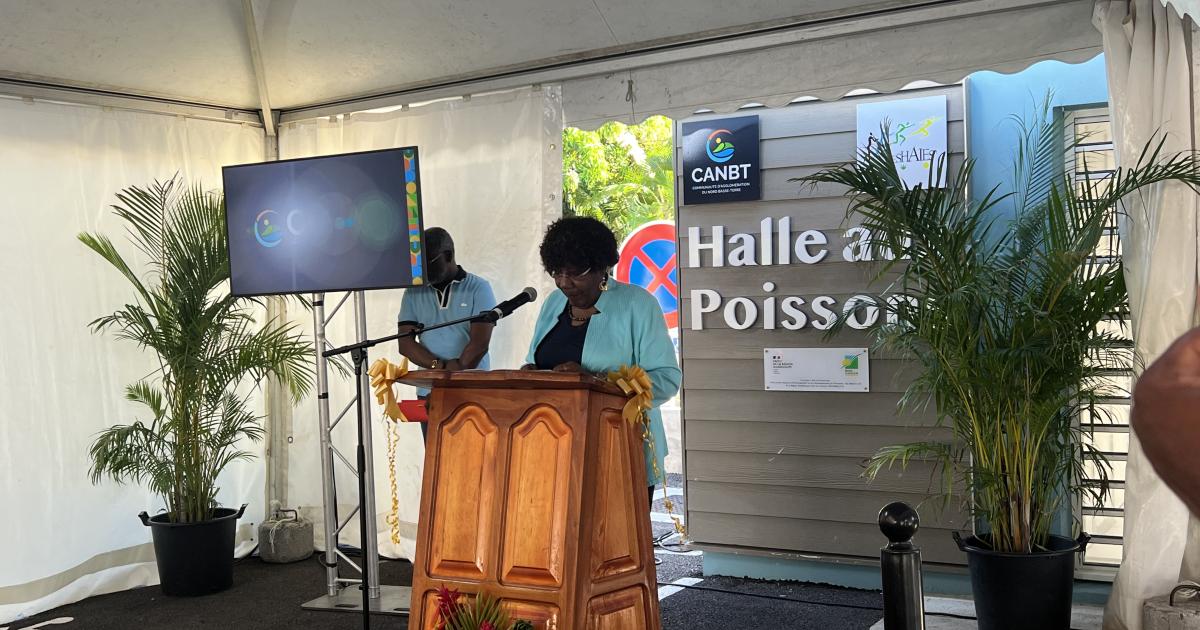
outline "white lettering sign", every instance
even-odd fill
[[[829,296],[815,296],[809,301],[800,296],[779,297],[771,295],[776,289],[775,283],[767,282],[761,286],[766,296],[759,302],[747,297],[737,297],[726,300],[717,291],[709,289],[691,289],[690,294],[690,330],[705,330],[705,315],[721,316],[727,329],[745,330],[755,326],[761,316],[763,329],[773,330],[779,327],[789,330],[799,330],[809,326],[821,330],[829,330],[841,315],[850,328],[864,330],[879,324],[881,307],[872,296],[856,294],[839,306],[836,298]],[[888,324],[895,323],[895,316],[889,312]],[[896,304],[900,299],[888,298],[889,304]]]
[[[751,164],[730,164],[732,165],[705,167],[707,168],[694,168],[691,172],[691,178],[694,183],[732,181],[739,181],[748,179],[750,171]]]
[[[874,241],[872,231],[860,226],[852,227],[832,238],[841,240],[832,244],[828,232],[811,229],[793,233],[791,217],[774,218],[766,217],[760,221],[757,232],[727,234],[725,226],[711,226],[705,235],[700,226],[688,227],[685,267],[738,267],[801,264],[810,265],[838,258],[837,254],[830,258],[830,252],[840,252],[840,260],[847,262],[869,262],[894,259],[893,251]],[[862,330],[879,324],[881,307],[870,296],[858,295],[839,305],[839,300],[830,296],[775,296],[776,283],[766,281],[762,286],[764,296],[760,298],[740,297],[726,298],[713,289],[690,289],[690,328],[697,331],[705,329],[705,319],[722,318],[726,327],[733,330],[746,330],[759,325],[766,330],[777,329],[798,330],[808,327],[829,331],[841,316],[849,327]],[[888,323],[896,317],[889,312]]]
[[[791,264],[793,255],[797,263],[814,264],[824,261],[831,249],[829,239],[825,232],[809,229],[793,235],[791,217],[784,217],[777,221],[770,217],[762,219],[758,233],[734,233],[727,236],[725,226],[712,226],[707,237],[699,226],[689,227],[687,233],[688,244],[685,267],[766,266]],[[881,244],[873,242],[873,234],[866,227],[851,227],[840,236],[847,244],[840,249],[845,262],[865,262],[894,259],[893,253]],[[711,261],[706,266],[703,262],[702,254],[707,254]]]

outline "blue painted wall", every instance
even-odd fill
[[[996,185],[1001,185],[1001,192],[1009,192],[1013,160],[1021,134],[1012,119],[1014,115],[1034,122],[1048,91],[1052,92],[1054,107],[1065,107],[1104,104],[1109,100],[1103,54],[1089,61],[1081,64],[1068,64],[1056,61],[1040,62],[1021,72],[1009,75],[988,71],[973,74],[966,80],[970,156],[977,161],[971,180],[973,198],[980,199]],[[1010,218],[1013,212],[1011,204],[1000,204],[1001,211]]]

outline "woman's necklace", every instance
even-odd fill
[[[589,321],[590,318],[593,313],[589,312],[582,316],[576,316],[576,307],[569,305],[569,316],[571,321],[576,324],[581,324]]]

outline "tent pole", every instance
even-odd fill
[[[243,0],[243,14],[250,51],[253,70],[256,80],[262,121],[265,133],[268,138],[274,138],[276,134],[276,128],[269,97],[264,63],[259,40],[257,22],[253,11],[252,0]]]

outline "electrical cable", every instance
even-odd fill
[[[785,601],[804,604],[841,608],[876,611],[883,612],[883,607],[868,606],[807,600],[755,593],[750,593],[712,587],[658,582],[658,586],[667,586],[693,590],[712,592],[777,601]]]
[[[681,543],[668,544],[665,541],[670,538],[677,535],[678,532],[670,531],[654,538],[652,542],[654,547],[673,553],[686,553],[692,551],[688,546]]]

